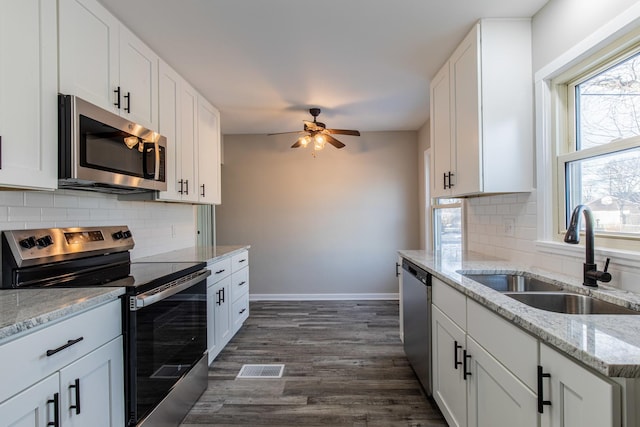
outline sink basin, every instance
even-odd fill
[[[530,276],[519,274],[462,274],[466,277],[500,292],[558,292],[562,291],[562,287]]]
[[[589,296],[562,292],[550,293],[544,293],[536,292],[532,293],[522,292],[516,292],[514,293],[505,293],[505,295],[532,307],[548,311],[567,314],[640,314],[640,312],[634,310],[594,298]]]

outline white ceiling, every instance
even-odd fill
[[[215,105],[220,109],[223,134],[263,133],[302,130],[302,119],[310,119],[308,107],[323,108],[319,120],[334,128],[358,129],[362,131],[416,130],[426,121],[429,111],[428,88],[430,80],[478,18],[485,17],[532,17],[548,0],[196,0],[100,0],[103,4]]]

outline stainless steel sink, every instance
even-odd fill
[[[474,274],[471,273],[462,275],[468,278],[500,292],[561,292],[562,288],[555,284],[523,274]]]
[[[549,293],[539,292],[527,293],[529,292],[516,292],[512,293],[505,293],[505,295],[532,307],[548,311],[567,314],[640,314],[640,312],[633,310],[588,296],[576,294],[560,292]]]

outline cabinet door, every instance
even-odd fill
[[[432,172],[431,187],[432,197],[441,197],[450,195],[451,191],[448,187],[449,181],[448,173],[452,172],[452,151],[455,156],[455,151],[452,145],[451,133],[450,92],[449,61],[444,66],[436,75],[433,79],[430,87],[431,117],[431,129],[430,127],[432,145],[431,168]],[[452,179],[456,179],[455,175]]]
[[[61,407],[61,425],[82,427],[89,426],[118,427],[124,425],[124,397],[123,350],[122,335],[71,364],[60,371]]]
[[[481,120],[479,72],[479,33],[480,27],[476,26],[455,51],[450,60],[451,92],[453,132],[452,137],[455,145],[454,172],[452,195],[461,195],[478,193],[483,190],[481,163],[482,144],[480,124]]]
[[[463,354],[463,349],[465,345],[465,332],[436,307],[432,305],[433,310],[432,321],[433,395],[449,426],[462,427],[467,426],[467,408],[466,383],[463,377],[463,364],[456,365],[455,361],[462,362]]]
[[[102,6],[95,0],[59,0],[59,47],[60,73],[59,84],[61,93],[76,95],[85,100],[118,114],[118,110],[114,104],[116,97],[114,90],[118,87],[119,79],[119,22]]]
[[[2,420],[2,425],[8,427],[40,427],[53,425],[55,418],[55,398],[58,398],[58,411],[60,410],[59,401],[60,396],[59,391],[59,378],[57,373],[50,376],[9,399],[0,405],[0,420]]]
[[[221,298],[219,298],[215,307],[214,306],[215,316],[215,326],[217,339],[220,348],[218,352],[221,351],[231,338],[231,288],[231,279],[228,278],[215,285],[221,294]]]
[[[577,363],[545,345],[541,344],[540,349],[540,362],[544,372],[550,374],[550,378],[544,378],[543,385],[543,399],[550,401],[552,405],[544,406],[541,426],[546,427],[577,427],[590,426],[607,427],[620,425],[621,404],[620,389],[619,385],[609,382],[584,368]]]
[[[220,119],[218,111],[201,97],[199,97],[198,102],[198,186],[199,202],[209,204],[220,204],[221,200],[220,177]]]
[[[44,0],[0,0],[0,85],[0,185],[32,188],[57,189],[57,45],[56,2]]]
[[[514,376],[502,365],[468,335],[467,340],[467,350],[471,357],[468,361],[469,371],[472,375],[467,377],[468,395],[468,419],[470,427],[538,427],[537,403],[536,394]]]
[[[180,96],[180,117],[181,123],[180,128],[181,132],[180,136],[181,160],[181,177],[179,178],[182,194],[182,200],[198,202],[198,191],[196,179],[197,167],[198,164],[196,156],[197,130],[197,105],[198,95],[196,91],[185,82],[181,87]]]
[[[120,114],[125,117],[152,130],[158,130],[158,56],[124,26],[120,26],[120,71],[119,76],[122,100]]]
[[[210,365],[230,339],[230,292],[231,276],[227,277],[207,287],[207,336],[208,362]],[[207,283],[212,283],[213,278],[209,277]]]
[[[161,191],[158,198],[161,200],[176,201],[181,201],[180,185],[182,154],[180,143],[180,92],[182,79],[175,71],[162,61],[159,62],[159,133],[167,138],[166,160],[166,173],[167,191]]]

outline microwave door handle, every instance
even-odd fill
[[[160,178],[160,152],[159,145],[158,141],[155,141],[154,144],[155,159],[154,180],[158,181]]]

